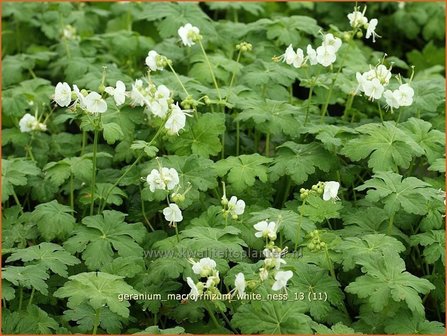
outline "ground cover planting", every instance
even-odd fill
[[[445,3],[322,3],[300,2],[267,3],[75,2],[20,3],[2,2],[2,333],[9,334],[445,334]]]

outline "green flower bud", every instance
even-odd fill
[[[309,250],[313,250],[315,248],[315,244],[311,243],[310,242],[307,246]]]
[[[99,93],[103,93],[105,91],[105,87],[104,84],[101,84],[98,88]]]

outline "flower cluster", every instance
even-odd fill
[[[305,200],[308,196],[314,194],[320,196],[322,195],[323,200],[327,201],[332,200],[337,200],[339,199],[337,195],[341,183],[334,181],[328,181],[326,182],[319,182],[312,186],[310,190],[303,188],[300,189],[300,196],[301,200]]]
[[[34,131],[46,131],[47,129],[46,125],[44,123],[40,123],[38,119],[34,116],[28,113],[27,113],[20,119],[19,123],[19,127],[21,132],[24,133]]]
[[[308,249],[311,251],[319,251],[319,250],[327,248],[327,244],[323,241],[321,239],[320,235],[320,231],[316,230],[313,231],[309,233],[310,241],[307,245]]]
[[[245,206],[246,206],[245,202],[241,199],[238,200],[236,196],[231,196],[229,201],[226,196],[226,194],[225,183],[223,183],[223,188],[224,192],[222,197],[221,199],[221,203],[224,207],[222,211],[223,214],[225,219],[230,215],[232,219],[237,220],[239,216],[243,214],[245,210]]]
[[[155,50],[148,51],[148,55],[145,60],[146,65],[148,66],[150,71],[164,70],[164,69],[168,64],[169,60],[164,56],[158,54]]]
[[[365,5],[363,12],[360,12],[358,7],[355,7],[353,12],[347,15],[349,22],[351,26],[355,31],[363,29],[367,30],[365,36],[368,40],[371,36],[374,43],[376,37],[381,37],[375,31],[378,24],[378,19],[374,18],[370,20],[365,16],[366,8]]]
[[[206,280],[195,283],[191,277],[187,277],[187,283],[191,289],[189,295],[190,299],[197,301],[200,295],[207,291],[211,294],[218,294],[220,293],[217,286],[220,282],[219,273],[216,269],[216,262],[212,259],[207,257],[201,259],[197,262],[191,259],[190,261],[192,264],[192,271],[201,278],[206,278]]]
[[[183,221],[183,216],[181,211],[179,207],[175,202],[180,202],[184,200],[184,194],[179,194],[178,191],[180,181],[179,176],[177,171],[173,168],[162,167],[158,160],[159,168],[157,169],[153,169],[147,177],[146,180],[148,185],[151,192],[155,192],[157,190],[163,190],[170,191],[176,189],[176,190],[172,195],[171,199],[173,203],[169,202],[169,198],[167,198],[168,206],[163,209],[163,214],[165,218],[169,222],[169,226],[176,227],[177,223]]]
[[[341,39],[337,38],[333,34],[329,33],[324,35],[322,43],[316,50],[309,44],[306,50],[308,56],[304,57],[304,51],[299,47],[295,52],[292,45],[289,45],[284,54],[279,58],[288,64],[293,66],[296,68],[300,68],[309,61],[309,64],[312,65],[320,64],[325,67],[328,67],[336,61],[336,54],[342,44]]]
[[[80,91],[76,85],[73,85],[73,92],[68,83],[64,82],[62,83],[60,82],[56,85],[54,97],[54,100],[59,106],[64,107],[70,107],[75,108],[79,105],[80,108],[85,111],[92,114],[103,113],[107,111],[107,103],[99,93],[92,91],[89,93],[85,90]],[[72,104],[72,99],[74,101]]]
[[[178,29],[178,35],[180,36],[182,43],[186,46],[191,47],[203,37],[200,35],[200,31],[198,27],[193,26],[189,23],[188,23]]]
[[[145,86],[142,79],[137,79],[133,85],[130,94],[131,104],[135,106],[144,106],[151,113],[155,116],[166,120],[164,127],[170,135],[176,134],[185,127],[186,121],[186,117],[189,116],[188,112],[181,109],[177,103],[174,104],[170,90],[164,85],[159,85],[157,88],[153,83],[149,83]]]
[[[414,89],[407,83],[403,85],[401,78],[397,77],[400,84],[399,88],[395,90],[385,90],[389,83],[392,76],[391,69],[382,64],[380,64],[364,73],[356,72],[356,77],[358,84],[358,91],[362,92],[372,101],[376,99],[385,98],[386,105],[393,110],[403,106],[409,106],[413,103]]]
[[[266,240],[266,244],[263,252],[264,258],[264,265],[259,270],[259,277],[262,282],[267,280],[272,273],[275,281],[272,286],[272,290],[277,291],[283,289],[285,290],[289,279],[293,276],[293,271],[280,271],[281,265],[286,264],[286,261],[282,258],[287,252],[287,246],[284,250],[274,245],[274,242],[277,237],[277,230],[279,225],[273,221],[267,221],[262,221],[254,225],[254,227],[257,231],[254,235],[258,238],[262,238]]]

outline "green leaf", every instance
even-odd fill
[[[120,276],[127,278],[132,278],[140,273],[144,271],[144,261],[141,257],[132,256],[128,257],[119,257],[115,259],[110,263],[101,268],[102,273],[103,272]]]
[[[423,334],[421,335],[434,334],[443,335],[446,331],[444,326],[441,322],[435,321],[430,321],[426,320],[423,316],[412,314],[407,311],[399,312],[399,318],[391,318],[386,321],[385,331],[389,334],[406,334],[410,335]]]
[[[383,203],[385,209],[390,214],[395,213],[401,209],[408,213],[423,215],[427,213],[426,202],[435,202],[440,201],[438,194],[430,185],[414,177],[409,177],[402,179],[401,175],[390,172],[379,172],[374,175],[372,179],[368,180],[362,185],[355,188],[357,190],[364,190],[368,189],[366,199],[374,203],[379,202]]]
[[[95,193],[95,200],[98,200],[103,201],[107,204],[114,204],[120,206],[123,202],[123,198],[127,197],[126,193],[125,193],[119,188],[110,183],[98,183],[96,184]]]
[[[356,161],[369,157],[368,166],[372,168],[374,172],[383,171],[397,171],[398,167],[404,168],[408,168],[413,157],[417,157],[425,153],[423,148],[404,132],[395,126],[395,122],[385,122],[382,124],[366,124],[361,126],[356,129],[361,135],[347,142],[341,153],[353,160]]]
[[[445,267],[445,230],[431,230],[431,231],[418,234],[411,236],[411,246],[420,245],[424,246],[423,256],[428,264],[433,264],[440,259]]]
[[[151,158],[156,156],[157,152],[159,151],[157,147],[149,145],[150,144],[145,141],[140,140],[134,141],[130,147],[133,150],[143,150],[146,155]]]
[[[317,333],[315,334],[324,334],[322,335],[331,334],[341,335],[346,334],[350,335],[355,334],[363,334],[361,333],[356,331],[340,322],[339,322],[335,324],[330,328],[322,324],[317,324],[317,323],[312,325],[312,329]]]
[[[441,173],[445,173],[446,171],[446,160],[444,156],[443,158],[439,158],[433,161],[433,163],[429,166],[428,170],[432,171],[436,171]]]
[[[59,329],[59,324],[46,312],[37,306],[35,305],[31,305],[24,311],[18,311],[5,314],[8,316],[3,316],[3,327],[7,327],[2,332],[14,334],[54,334]]]
[[[309,312],[312,317],[320,322],[322,320],[327,321],[330,314],[333,313],[336,308],[341,308],[343,304],[344,295],[337,280],[330,276],[327,271],[317,266],[300,262],[291,262],[287,259],[287,265],[293,266],[296,274],[290,281],[289,289],[290,291],[290,295],[296,295],[293,293],[304,293],[305,297],[303,301],[292,301],[293,304],[307,307],[305,312]],[[322,293],[326,296],[327,293],[327,300],[309,300],[307,296],[310,290],[315,293]]]
[[[27,266],[8,266],[2,269],[2,277],[10,282],[16,286],[21,286],[29,289],[33,288],[35,289],[44,295],[48,295],[48,286],[46,281],[49,277],[46,267],[39,265],[29,265]]]
[[[93,168],[92,160],[85,157],[74,157],[72,158],[66,158],[60,161],[56,162],[51,162],[45,165],[43,169],[45,175],[45,179],[49,180],[57,186],[61,185],[72,175],[81,180],[86,182],[90,181]]]
[[[297,107],[281,101],[271,100],[269,99],[260,105],[258,100],[254,99],[246,99],[241,105],[242,110],[235,119],[235,121],[240,121],[253,120],[259,130],[264,133],[269,133],[273,135],[280,135],[284,134],[289,135],[293,135],[297,134],[297,130],[301,127],[301,123],[298,118],[301,111],[301,109]]]
[[[20,158],[15,159],[9,159],[11,160],[2,159],[2,202],[5,202],[14,192],[14,186],[22,186],[26,185],[28,181],[27,176],[35,176],[40,174],[40,170],[33,161],[28,160]]]
[[[343,251],[343,266],[345,271],[349,271],[355,267],[356,261],[359,257],[370,256],[374,258],[386,257],[391,254],[397,253],[398,254],[406,250],[405,246],[398,240],[392,237],[387,236],[384,234],[369,234],[361,237],[348,237],[344,239],[342,244],[339,245],[339,250]]]
[[[143,241],[146,231],[144,227],[141,223],[131,224],[124,223],[125,214],[112,210],[105,210],[102,215],[88,216],[83,218],[82,222],[84,225],[77,228],[74,233],[74,236],[68,239],[64,244],[64,248],[73,253],[78,252],[82,252],[82,258],[89,269],[98,269],[112,262],[114,258],[115,252],[122,257],[137,256],[141,257],[143,254],[143,250],[139,244]]]
[[[68,310],[64,311],[64,318],[76,322],[78,326],[80,331],[84,333],[88,333],[92,331],[95,323],[95,315],[96,313],[92,306],[91,306],[86,303],[84,303],[75,306]],[[125,322],[125,318],[117,314],[112,312],[108,307],[102,307],[100,317],[99,323],[99,327],[103,329],[110,334],[118,334],[122,331],[122,326]]]
[[[390,254],[385,257],[377,258],[369,257],[360,258],[357,262],[362,265],[362,272],[367,273],[359,277],[348,285],[345,290],[349,293],[355,294],[360,298],[367,298],[374,311],[378,312],[384,309],[390,299],[397,302],[404,301],[410,310],[420,315],[424,316],[424,307],[419,294],[426,294],[431,290],[435,288],[428,280],[416,277],[405,270],[405,262],[396,254]]]
[[[317,168],[322,171],[329,172],[335,163],[335,159],[333,155],[316,142],[309,144],[299,144],[289,141],[278,147],[277,152],[277,156],[269,169],[271,182],[277,181],[280,177],[286,175],[290,176],[295,183],[299,185],[305,182],[311,174],[315,173]]]
[[[418,144],[422,147],[424,151],[429,163],[431,163],[436,159],[441,158],[445,151],[445,133],[437,130],[432,129],[432,125],[430,123],[423,120],[414,118],[410,118],[409,120],[401,124],[405,132]]]
[[[100,272],[86,272],[71,276],[64,286],[55,291],[53,295],[59,298],[68,298],[68,307],[72,309],[86,301],[94,310],[101,310],[103,306],[107,307],[114,313],[125,318],[129,318],[129,302],[125,300],[120,300],[120,295],[127,294],[137,294],[139,293],[126,283],[122,277]]]
[[[190,252],[194,251],[200,253],[217,253],[214,255],[221,255],[221,253],[225,253],[224,259],[227,259],[233,261],[239,260],[243,252],[242,247],[247,245],[244,241],[238,237],[240,230],[231,226],[222,229],[206,227],[195,227],[183,230],[180,235],[182,240],[180,245],[185,247],[185,250]]]
[[[315,229],[315,225],[307,218],[303,217],[296,213],[290,210],[281,210],[273,208],[268,208],[268,209],[261,211],[251,213],[249,223],[253,225],[261,221],[273,221],[279,225],[278,230],[279,232],[283,232],[286,239],[288,239],[294,243],[301,243],[306,235],[306,234]]]
[[[19,249],[6,259],[6,262],[10,262],[20,260],[27,262],[34,261],[37,265],[41,265],[55,273],[66,278],[68,275],[67,270],[67,266],[71,266],[80,263],[78,259],[67,252],[59,245],[56,244],[43,242],[43,243],[23,249]]]
[[[234,327],[239,328],[243,334],[253,334],[257,333],[264,334],[311,334],[310,323],[311,319],[304,314],[304,306],[293,302],[285,301],[287,302],[269,300],[265,302],[259,301],[252,301],[251,303],[239,306],[231,321]]]
[[[341,202],[337,202],[332,200],[324,201],[320,196],[314,195],[309,195],[304,202],[299,208],[300,213],[304,216],[308,217],[311,221],[316,222],[322,222],[329,219],[334,218],[340,218],[339,211],[343,208]]]
[[[241,155],[237,157],[231,156],[223,160],[218,161],[215,165],[218,176],[223,176],[227,175],[228,180],[236,192],[241,192],[254,185],[257,177],[262,182],[267,182],[267,176],[268,168],[264,165],[273,161],[271,159],[260,155],[256,153],[257,154],[245,155]]]
[[[32,220],[36,221],[38,229],[43,238],[49,241],[57,238],[62,239],[66,238],[67,235],[72,232],[75,225],[76,219],[70,214],[74,211],[70,207],[60,204],[55,200],[47,203],[39,204],[32,213]]]
[[[8,249],[17,248],[24,248],[28,245],[28,241],[36,239],[38,235],[37,229],[34,222],[28,220],[31,214],[27,212],[25,216],[21,216],[21,211],[19,206],[13,206],[13,207],[2,209],[2,252],[6,253]]]
[[[189,122],[189,127],[176,138],[172,138],[169,148],[179,155],[197,154],[208,159],[209,156],[216,155],[221,151],[222,147],[219,137],[225,132],[225,116],[221,113],[206,113],[199,116],[197,120],[195,119]]]
[[[170,335],[175,334],[184,334],[186,330],[182,327],[177,326],[172,328],[162,329],[161,329],[157,326],[151,326],[138,333],[134,333],[137,335],[140,334],[147,335],[151,335],[166,334]]]
[[[103,124],[103,135],[108,144],[112,144],[119,140],[121,140],[124,138],[124,134],[120,126],[116,123],[105,123],[107,124]]]

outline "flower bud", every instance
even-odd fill
[[[99,93],[103,93],[105,90],[105,88],[104,84],[100,84],[98,88]]]
[[[238,219],[238,215],[234,214],[233,213],[232,218],[233,220],[237,220]]]

